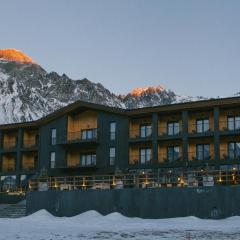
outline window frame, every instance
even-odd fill
[[[142,164],[148,164],[152,162],[152,148],[150,147],[147,147],[143,148],[139,148],[139,163]],[[143,155],[142,153],[143,151]]]
[[[55,128],[51,128],[51,137],[50,135],[51,139],[50,137],[51,145],[54,146],[55,146],[57,142],[57,129]],[[55,129],[55,137],[53,137],[53,132]]]
[[[116,148],[117,147],[113,146],[109,148],[109,165],[111,166],[115,165],[116,157]],[[114,148],[114,154],[112,154],[111,150],[113,150]]]
[[[227,129],[230,131],[240,130],[240,116],[236,115],[234,116],[231,116],[231,115],[227,117]],[[232,125],[232,127],[230,127],[230,122]],[[232,122],[229,120],[232,119]]]
[[[51,151],[50,154],[50,158],[49,165],[50,169],[54,169],[56,165],[56,152],[55,151]],[[52,157],[54,153],[54,159],[53,161]],[[52,168],[52,164],[54,161],[54,165]]]
[[[175,136],[180,134],[180,122],[178,121],[171,121],[167,122],[167,135],[170,136]],[[172,128],[171,126],[172,124]],[[171,128],[171,132],[170,130]]]
[[[210,131],[210,123],[209,118],[202,118],[200,119],[196,119],[196,132],[202,134],[200,133],[205,133]],[[205,121],[207,121],[207,125],[208,127],[209,128],[205,129],[206,124]],[[199,125],[201,127],[201,131],[199,131],[199,127],[198,129]],[[200,123],[200,124],[198,123],[199,121]]]
[[[209,160],[211,158],[210,149],[210,144],[206,143],[202,143],[204,144],[196,144],[196,160],[201,161]],[[206,151],[206,147],[208,147],[208,151]],[[200,150],[198,149],[201,148]],[[208,152],[207,154],[205,153]],[[202,157],[199,157],[200,156]]]
[[[180,157],[180,146],[178,145],[171,145],[173,146],[168,146],[167,149],[167,161],[169,162],[173,162],[177,161]],[[178,151],[175,151],[175,149],[178,149]],[[168,157],[171,155],[173,157]],[[172,152],[171,153],[171,154],[168,153]]]
[[[148,138],[152,136],[152,125],[150,124],[140,124],[139,127],[139,134],[140,138]]]
[[[109,124],[110,139],[112,141],[116,140],[116,133],[117,125],[116,121],[111,121]],[[112,126],[114,126],[114,128],[112,131]]]

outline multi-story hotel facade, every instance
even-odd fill
[[[240,97],[208,100],[128,110],[121,109],[85,102],[76,102],[53,113],[37,121],[3,125],[0,126],[0,137],[1,141],[0,156],[0,167],[1,189],[11,186],[26,186],[29,179],[37,177],[44,171],[49,176],[65,176],[94,175],[122,173],[147,172],[189,171],[206,169],[239,169],[240,165]]]

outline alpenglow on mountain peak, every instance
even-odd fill
[[[34,63],[33,59],[21,51],[13,48],[8,48],[10,49],[0,49],[0,59],[3,59],[9,61],[13,61],[18,63],[27,64],[32,64]]]

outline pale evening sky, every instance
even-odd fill
[[[48,71],[55,71],[60,74],[65,73],[73,79],[80,79],[86,77],[92,81],[102,83],[105,87],[118,94],[128,92],[134,87],[162,85],[180,94],[190,95],[217,96],[228,96],[240,91],[240,0],[164,0],[85,0],[43,0],[39,1],[25,0],[0,0],[0,48],[16,48],[28,54]]]

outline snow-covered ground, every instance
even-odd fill
[[[172,240],[179,239],[194,240],[198,239],[231,240],[233,239],[240,240],[240,217],[233,217],[222,220],[203,220],[193,217],[167,219],[151,220],[136,218],[127,218],[118,213],[113,213],[105,217],[94,211],[90,211],[71,218],[64,217],[60,218],[53,216],[44,210],[40,211],[27,217],[16,219],[0,219],[0,239],[3,240],[21,239],[28,240],[44,240],[83,239],[89,240],[96,239],[137,239],[141,240],[156,239]]]

